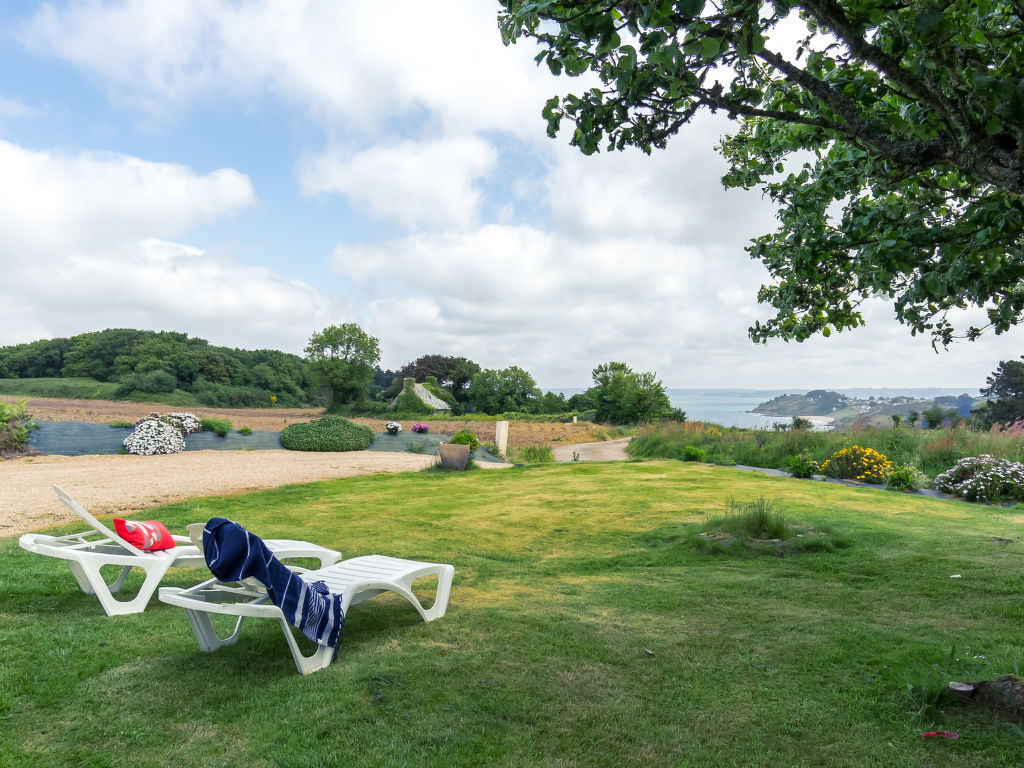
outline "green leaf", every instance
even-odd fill
[[[725,41],[720,38],[701,38],[701,57],[707,60],[712,60],[718,56],[722,49],[722,45]]]
[[[914,27],[923,40],[927,41],[933,38],[939,30],[944,20],[941,12],[935,11],[919,13],[914,20]]]
[[[682,16],[693,18],[699,16],[705,4],[706,0],[681,0],[678,4],[678,11]]]

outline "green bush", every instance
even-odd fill
[[[703,449],[690,445],[687,445],[682,448],[680,452],[680,459],[683,461],[690,461],[705,462],[707,455],[707,451]]]
[[[28,419],[26,409],[26,402],[22,400],[14,403],[0,401],[0,451],[21,451],[27,443],[29,431],[38,425]]]
[[[288,450],[317,451],[348,451],[365,449],[374,441],[374,433],[369,427],[352,422],[340,416],[326,416],[320,419],[305,423],[288,425],[282,432],[280,437],[282,445]]]
[[[462,429],[455,433],[455,434],[448,442],[451,444],[466,444],[471,446],[471,452],[476,450],[479,446],[479,442],[477,437],[473,433],[466,429]]]
[[[232,424],[228,419],[212,417],[205,417],[200,419],[200,423],[202,427],[203,431],[208,431],[216,433],[220,437],[225,437],[232,429]]]
[[[785,469],[795,478],[809,478],[820,471],[820,464],[805,450],[800,454],[789,458],[785,465]]]
[[[901,491],[910,491],[917,490],[918,485],[915,471],[913,467],[903,466],[896,466],[888,475],[886,479],[886,488],[890,490]]]
[[[251,427],[243,426],[238,430],[241,435],[247,436],[251,435],[253,431]]]

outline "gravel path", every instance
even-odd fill
[[[573,453],[577,454],[579,461],[608,461],[625,460],[629,458],[625,450],[632,438],[627,437],[608,441],[591,443],[582,443],[559,446],[553,449],[553,454],[555,462],[570,462],[574,460]]]
[[[278,450],[256,451],[206,451],[153,456],[115,455],[59,456],[36,456],[0,462],[0,537],[12,536],[76,518],[58,500],[49,485],[57,483],[88,510],[96,514],[120,513],[127,517],[144,508],[188,498],[226,494],[356,475],[419,470],[436,462],[435,456],[363,451],[339,453],[313,453]]]

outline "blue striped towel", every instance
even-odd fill
[[[277,559],[269,550],[261,539],[236,523],[220,517],[214,517],[207,522],[203,532],[203,547],[207,565],[217,579],[227,582],[240,581],[246,578],[255,578],[266,587],[269,598],[283,613],[286,620],[301,631],[309,639],[317,644],[338,648],[345,616],[341,608],[342,595],[330,593],[323,581],[306,582]]]

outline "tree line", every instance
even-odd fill
[[[529,372],[515,365],[500,369],[486,369],[469,358],[440,354],[425,354],[394,371],[380,368],[380,342],[352,322],[326,328],[311,335],[304,357],[274,350],[245,350],[211,345],[208,341],[179,332],[114,329],[0,347],[0,379],[57,378],[81,377],[118,384],[114,397],[129,399],[148,399],[178,392],[190,393],[200,404],[216,407],[323,406],[330,412],[354,415],[385,415],[402,392],[405,379],[413,378],[450,406],[452,413],[581,415],[601,422],[636,423],[668,418],[685,419],[685,414],[671,407],[663,385],[652,372],[637,372],[621,361],[601,364],[592,371],[593,387],[569,397],[557,392],[542,392]]]
[[[668,418],[685,421],[685,413],[671,406],[663,385],[653,372],[634,372],[626,363],[614,362],[599,365],[592,372],[593,386],[584,392],[567,398],[563,393],[541,392],[532,376],[520,367],[513,365],[503,369],[484,369],[469,358],[435,354],[423,355],[394,372],[379,369],[379,341],[352,323],[327,328],[313,335],[305,350],[312,376],[329,387],[331,394],[328,410],[349,413],[380,413],[402,395],[405,378],[413,378],[449,405],[454,414],[468,413],[583,414],[597,421],[623,424],[648,422]]]

